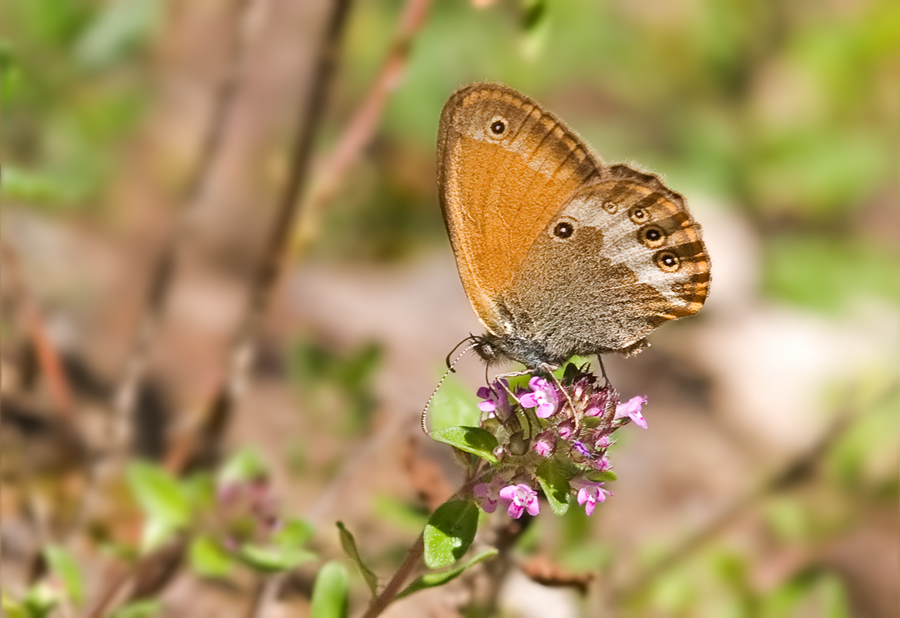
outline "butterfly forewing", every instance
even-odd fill
[[[601,160],[559,120],[530,99],[505,86],[494,84],[476,84],[457,91],[445,105],[440,124],[438,156],[438,179],[442,209],[464,286],[477,315],[492,333],[508,333],[514,327],[502,303],[528,256],[533,241],[568,200],[582,187],[601,176]]]

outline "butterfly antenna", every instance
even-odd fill
[[[446,357],[445,364],[450,372],[455,372],[454,366],[459,359],[459,357],[451,364],[451,356],[464,344],[468,341],[472,341],[473,345],[466,349],[463,354],[472,348],[477,341],[477,339],[471,332],[468,337],[465,338],[452,348]]]
[[[421,418],[421,427],[425,435],[430,435],[427,423],[427,415],[432,401],[440,388],[444,382],[451,373],[455,372],[454,368],[463,356],[474,348],[478,342],[473,342],[455,357],[452,362],[448,363],[448,368],[440,379],[427,401],[422,411]],[[466,341],[470,339],[475,339],[471,336],[456,346],[455,350]]]

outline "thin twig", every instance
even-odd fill
[[[254,596],[253,602],[249,608],[246,618],[263,618],[265,609],[269,604],[277,599],[280,590],[286,578],[286,573],[282,572],[262,578],[257,584]]]
[[[176,228],[168,238],[153,268],[146,302],[132,346],[125,364],[125,369],[115,394],[110,425],[111,444],[114,451],[120,454],[125,452],[130,441],[131,417],[139,388],[147,370],[149,352],[162,318],[166,300],[171,287],[177,253],[189,231],[190,213],[198,207],[208,193],[229,120],[234,112],[240,80],[246,69],[247,50],[261,28],[268,0],[235,0],[237,13],[225,62],[225,69],[215,94],[211,117],[199,149],[195,171],[185,185],[181,201],[183,206]]]
[[[413,39],[425,22],[431,0],[407,0],[395,36],[383,65],[367,94],[345,129],[332,153],[320,167],[319,177],[306,201],[294,244],[294,251],[302,252],[317,234],[322,208],[333,196],[350,168],[371,140],[388,99],[401,83],[404,70],[408,62]]]
[[[308,96],[301,108],[301,114],[290,160],[289,175],[264,248],[264,253],[250,284],[250,297],[237,330],[228,368],[228,374],[213,399],[201,430],[208,444],[216,444],[229,423],[231,415],[243,389],[255,352],[256,338],[281,267],[290,231],[300,208],[300,199],[309,176],[309,162],[315,135],[319,127],[327,92],[335,66],[346,18],[349,12],[350,0],[334,0],[324,35],[319,47],[312,80],[307,90]]]
[[[812,446],[737,499],[710,523],[684,540],[664,557],[649,568],[612,589],[609,596],[614,606],[633,597],[670,570],[693,556],[732,524],[741,515],[760,500],[785,489],[808,477],[822,458],[845,432],[848,427],[862,417],[854,407],[846,406],[835,418],[826,430]],[[895,384],[888,389],[887,397],[897,389],[899,385]]]
[[[22,277],[18,258],[12,246],[6,242],[2,242],[0,249],[6,265],[5,273],[8,279],[11,292],[20,305],[20,316],[35,349],[39,366],[47,382],[53,411],[62,417],[70,417],[72,412],[72,399],[71,390],[58,352],[45,327],[38,302]]]
[[[394,600],[412,571],[416,567],[424,552],[424,533],[420,533],[414,544],[410,548],[403,562],[381,593],[372,601],[362,618],[373,618],[381,614]]]

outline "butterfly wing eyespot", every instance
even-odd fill
[[[665,272],[673,273],[679,270],[681,264],[678,256],[673,252],[667,250],[658,252],[654,257],[654,261],[658,268],[659,268]]]
[[[663,230],[659,226],[653,225],[642,227],[638,232],[638,241],[650,248],[657,248],[666,244],[667,236]]]
[[[633,223],[638,224],[644,223],[649,220],[650,216],[646,209],[638,206],[634,206],[629,212],[629,217]]]
[[[561,240],[565,240],[569,238],[574,234],[575,228],[574,224],[570,221],[565,220],[557,223],[553,228],[552,232],[554,237]]]
[[[489,126],[490,132],[490,136],[496,139],[498,139],[502,137],[506,131],[508,124],[504,118],[500,117],[494,117],[491,121]]]
[[[601,204],[605,211],[611,214],[615,214],[618,209],[618,203],[611,201],[605,201]]]

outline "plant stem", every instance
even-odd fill
[[[420,533],[417,539],[408,552],[403,562],[395,573],[382,592],[372,601],[363,618],[373,618],[381,614],[395,598],[412,570],[422,557],[424,550],[424,542],[423,533]]]

